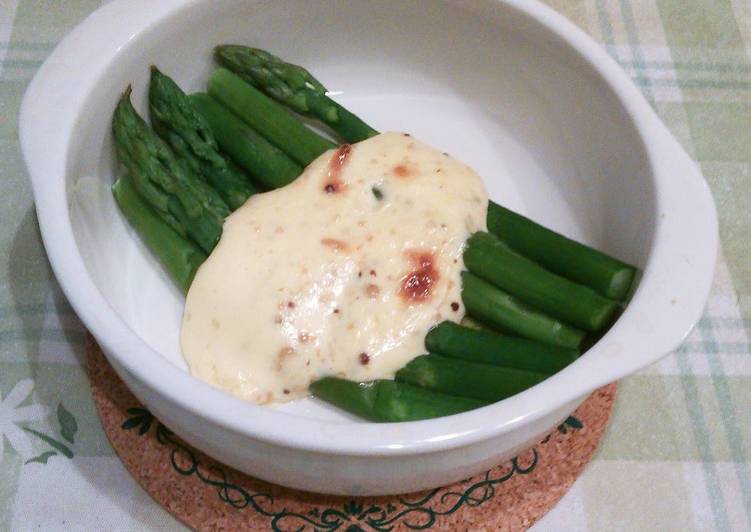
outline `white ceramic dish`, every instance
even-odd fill
[[[31,177],[42,234],[53,269],[73,307],[101,345],[114,368],[140,400],[181,437],[225,463],[263,479],[306,490],[352,494],[396,493],[430,487],[464,478],[509,457],[545,434],[596,388],[650,364],[677,346],[697,321],[709,291],[717,249],[717,221],[711,196],[702,176],[619,67],[574,25],[544,6],[527,0],[426,1],[422,2],[291,0],[281,1],[115,0],[91,15],[58,46],[33,80],[22,103],[20,130],[22,148]],[[154,63],[188,89],[199,90],[211,69],[211,46],[229,41],[257,45],[310,68],[344,103],[378,129],[405,130],[471,164],[484,178],[494,199],[535,219],[640,266],[644,273],[625,313],[601,341],[569,368],[524,393],[474,412],[429,421],[379,425],[359,422],[311,399],[271,409],[245,404],[190,377],[177,344],[182,299],[121,218],[109,192],[115,169],[109,130],[111,115],[120,92],[132,82],[136,106],[143,111],[149,64]]]

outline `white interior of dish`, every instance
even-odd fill
[[[76,241],[90,274],[113,309],[147,343],[177,367],[188,371],[178,344],[183,298],[120,215],[108,189],[116,176],[109,121],[119,94],[132,83],[134,104],[145,114],[149,64],[155,64],[188,91],[203,90],[212,67],[211,50],[218,43],[241,43],[261,47],[309,68],[335,95],[336,99],[379,130],[406,131],[470,164],[483,177],[493,199],[544,224],[642,267],[646,261],[654,231],[655,199],[644,148],[624,109],[603,80],[577,55],[517,13],[490,0],[469,3],[437,2],[296,0],[254,3],[210,1],[175,13],[170,19],[133,36],[89,98],[74,134],[68,160],[68,192]],[[307,400],[275,407],[320,419],[350,419],[315,401]]]

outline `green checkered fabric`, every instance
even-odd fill
[[[621,382],[611,424],[592,463],[563,500],[536,526],[538,530],[751,530],[751,344],[751,214],[751,3],[747,0],[546,0],[604,46],[625,69],[691,156],[698,161],[715,195],[720,217],[722,248],[715,283],[704,318],[680,349],[651,367]],[[17,137],[17,112],[24,89],[45,57],[68,31],[102,3],[94,0],[0,0],[0,172],[1,178],[0,277],[0,530],[53,529],[169,530],[183,528],[136,486],[112,452],[95,414],[83,365],[84,330],[56,284],[44,254]]]

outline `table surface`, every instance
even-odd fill
[[[546,0],[602,44],[625,69],[702,170],[713,191],[719,211],[722,247],[713,290],[703,319],[681,348],[655,365],[622,381],[609,429],[592,463],[563,500],[535,527],[539,530],[746,530],[751,528],[751,351],[748,338],[751,331],[751,193],[751,3],[747,0]],[[0,239],[0,530],[52,529],[169,530],[183,527],[150,499],[122,467],[105,438],[94,409],[83,364],[85,332],[55,282],[43,249],[17,137],[17,112],[24,90],[45,57],[65,34],[103,2],[96,0],[0,0],[0,169],[2,225]]]

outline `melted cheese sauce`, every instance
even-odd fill
[[[253,196],[226,220],[219,244],[199,270],[188,293],[182,327],[182,349],[193,376],[256,404],[304,397],[310,382],[323,376],[334,375],[356,380],[392,377],[397,370],[424,351],[424,337],[430,328],[444,319],[459,321],[465,314],[460,295],[463,245],[472,232],[485,229],[488,197],[480,177],[467,166],[403,133],[385,133],[352,146],[344,145],[317,158],[295,182],[281,189]]]

